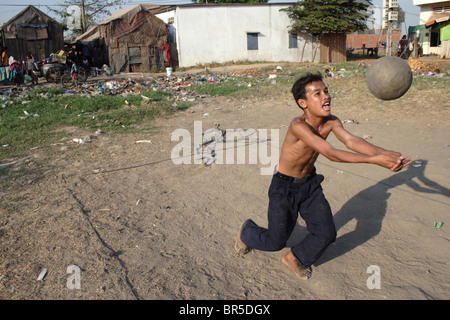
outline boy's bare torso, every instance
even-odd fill
[[[285,137],[282,147],[278,167],[278,171],[286,175],[298,178],[302,178],[312,171],[314,164],[318,157],[319,153],[308,146],[293,133],[297,126],[301,126],[310,130],[312,134],[319,136],[324,139],[326,139],[332,130],[334,122],[340,120],[331,115],[327,117],[323,118],[322,124],[316,129],[306,122],[305,116],[296,117],[292,120]]]

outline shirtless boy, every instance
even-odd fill
[[[248,218],[241,227],[234,249],[240,254],[244,254],[253,249],[265,251],[277,251],[283,249],[295,226],[299,213],[306,223],[309,234],[300,242],[292,247],[282,258],[282,262],[293,270],[297,276],[305,280],[311,276],[311,266],[336,238],[336,231],[330,207],[322,192],[321,183],[325,177],[316,173],[314,164],[319,154],[335,162],[376,164],[396,172],[409,165],[411,161],[397,152],[387,150],[373,145],[361,138],[353,135],[344,129],[341,121],[331,113],[331,97],[320,75],[309,74],[295,81],[292,92],[297,104],[303,111],[303,115],[295,118],[291,122],[282,147],[277,172],[273,177],[269,190],[268,228],[261,228]],[[331,132],[351,151],[337,150],[325,140]]]

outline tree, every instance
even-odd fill
[[[197,3],[266,3],[269,1],[267,0],[192,0],[192,2]]]
[[[353,0],[304,0],[298,2],[291,6],[282,10],[287,12],[293,23],[290,32],[304,32],[316,35],[324,33],[345,33],[363,30],[367,28],[366,23],[369,16],[365,13],[369,5]]]
[[[110,8],[119,7],[129,0],[66,0],[58,6],[62,9],[55,9],[47,7],[50,11],[59,16],[67,28],[71,30],[73,34],[78,35],[82,34],[85,32],[96,23],[97,18],[103,15],[111,15]]]

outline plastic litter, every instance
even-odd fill
[[[87,143],[91,143],[91,139],[88,137],[84,138],[74,138],[73,141],[77,143],[83,144]]]
[[[439,221],[440,222],[435,222],[432,228],[435,229],[439,229],[443,226],[443,222]]]
[[[40,273],[37,279],[37,281],[41,281],[43,280],[47,273],[47,269],[45,268],[43,268]]]

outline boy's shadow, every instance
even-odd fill
[[[415,192],[440,194],[450,197],[450,190],[432,181],[425,177],[424,172],[427,162],[426,160],[416,160],[404,171],[395,174],[361,191],[344,204],[340,210],[334,214],[334,219],[337,231],[355,218],[356,224],[354,230],[340,236],[336,240],[333,246],[329,247],[321,257],[315,264],[317,266],[343,255],[377,235],[380,231],[382,226],[382,222],[387,210],[387,201],[390,196],[389,189],[405,184],[412,188]],[[303,228],[297,225],[288,243],[288,246],[301,241],[307,231]],[[411,180],[416,177],[426,186],[422,186]],[[421,163],[421,166],[415,167],[412,165]]]

